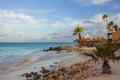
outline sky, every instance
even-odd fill
[[[0,42],[52,42],[72,42],[75,38],[76,40],[77,36],[73,36],[72,33],[75,27],[78,26],[85,28],[86,29],[82,32],[82,36],[84,36],[88,33],[91,37],[104,36],[106,37],[106,32],[105,23],[101,18],[103,14],[108,14],[109,20],[110,22],[111,20],[114,21],[119,27],[120,25],[120,0],[0,0]]]

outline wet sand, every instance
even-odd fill
[[[119,70],[120,64],[116,63],[110,62],[112,74],[107,75],[103,74],[101,74],[101,66],[102,66],[101,62],[97,64],[94,63],[96,62],[91,61],[90,58],[80,55],[81,54],[84,52],[90,52],[92,48],[84,48],[86,47],[80,49],[80,53],[75,54],[77,53],[75,52],[69,52],[71,53],[65,52],[65,53],[63,52],[59,54],[55,54],[51,53],[44,56],[40,58],[36,61],[17,70],[13,71],[9,73],[3,78],[0,79],[1,80],[26,80],[25,77],[21,77],[22,74],[27,72],[28,73],[33,72],[31,71],[38,72],[39,72],[42,66],[43,66],[49,69],[50,67],[50,65],[54,65],[55,62],[59,62],[58,63],[57,65],[61,65],[61,67],[66,67],[70,68],[72,66],[76,68],[74,68],[75,70],[79,69],[80,66],[81,68],[81,63],[83,67],[83,64],[87,66],[87,68],[88,66],[90,71],[88,74],[88,71],[86,75],[86,73],[84,74],[86,78],[81,79],[84,80],[115,80],[113,79],[118,80],[120,80],[120,68]],[[29,61],[29,59],[25,59],[25,60],[22,61],[25,62]],[[75,75],[73,80],[75,80],[77,75]],[[68,72],[71,70],[67,69],[65,69],[69,71]],[[83,73],[79,73],[82,75],[83,75]],[[119,53],[118,51],[117,53]],[[90,59],[90,63],[89,61]],[[21,63],[20,64],[21,66]],[[76,67],[77,66],[79,67]]]

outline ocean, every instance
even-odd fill
[[[23,58],[28,57],[28,56],[32,58],[32,57],[36,56],[37,59],[37,55],[42,56],[48,53],[46,52],[44,52],[43,49],[48,49],[50,47],[65,46],[73,46],[76,44],[72,42],[14,42],[12,43],[0,43],[0,70],[3,68],[14,65],[20,62]]]

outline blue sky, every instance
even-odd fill
[[[59,42],[68,41],[72,41],[77,37],[73,37],[72,34],[73,29],[77,26],[80,26],[85,28],[85,30],[82,34],[82,36],[85,36],[87,34],[88,34],[92,37],[101,36],[105,36],[106,32],[105,25],[101,17],[104,13],[108,14],[109,18],[109,20],[114,20],[116,24],[120,25],[120,0],[0,0],[0,42],[34,42],[53,41],[61,41]]]

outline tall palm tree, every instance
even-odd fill
[[[107,33],[107,38],[109,42],[109,38],[110,34],[109,36],[110,31],[110,27],[108,27],[108,15],[107,14],[103,14],[102,18],[106,23],[106,28],[108,32]]]
[[[108,15],[107,14],[103,14],[102,18],[106,23],[106,28],[108,24]]]
[[[106,21],[106,27],[108,31],[107,35],[107,39],[108,41],[112,41],[112,34],[110,34],[114,31],[112,30],[116,30],[115,31],[120,29],[119,27],[118,29],[118,26],[113,23],[115,22],[111,21],[108,23],[108,15],[106,14],[105,13],[102,17],[103,20]],[[114,28],[115,29],[113,29],[113,28]]]
[[[108,15],[106,14],[105,13],[102,17],[103,20],[107,22],[105,23],[108,24]]]
[[[108,31],[109,29],[109,34],[111,30],[112,32],[113,30],[114,22],[112,21],[110,21],[107,26]]]
[[[89,54],[85,53],[85,55],[92,57],[94,59],[96,59],[101,58],[103,62],[102,68],[103,72],[103,73],[110,74],[111,73],[110,69],[111,69],[110,65],[108,63],[110,60],[115,61],[116,61],[120,60],[120,55],[116,55],[115,53],[119,48],[116,47],[116,42],[118,41],[113,42],[115,43],[111,42],[107,42],[104,44],[96,46],[96,50],[97,48],[96,52],[95,50],[93,54]]]
[[[75,27],[75,28],[73,32],[73,35],[78,35],[79,41],[79,46],[80,48],[81,38],[81,34],[84,30],[84,28],[79,26]]]

